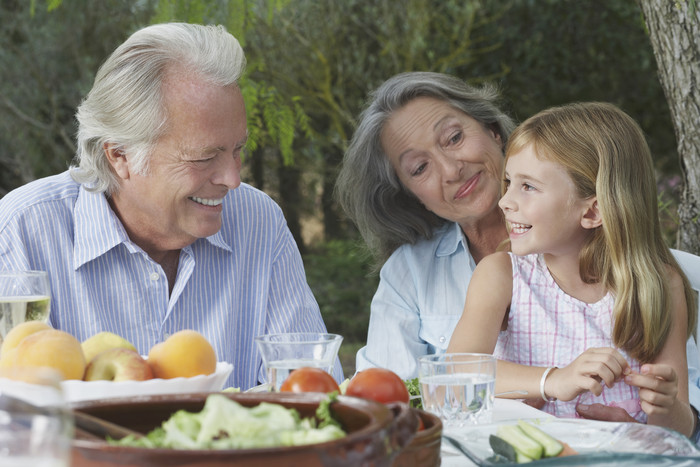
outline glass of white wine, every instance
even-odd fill
[[[14,327],[26,321],[38,321],[47,322],[50,314],[50,285],[47,271],[33,271],[0,271],[0,345],[8,332]]]

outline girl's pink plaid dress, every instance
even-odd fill
[[[510,253],[513,266],[513,293],[507,329],[499,335],[494,355],[500,359],[530,366],[549,367],[565,367],[588,348],[597,347],[615,347],[611,341],[613,296],[609,293],[597,303],[587,304],[568,295],[559,288],[547,268],[542,255],[517,256]],[[624,408],[630,415],[639,421],[646,422],[646,415],[641,409],[637,389],[618,380],[611,389],[604,386],[603,393],[598,398],[591,393],[585,393],[569,402],[557,401],[546,403],[543,410],[559,417],[577,417],[575,408],[578,403],[600,403]],[[639,372],[640,363],[618,349],[628,362],[633,371]]]

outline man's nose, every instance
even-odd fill
[[[241,183],[241,179],[240,175],[241,169],[241,160],[239,155],[224,158],[223,162],[217,169],[215,175],[215,180],[216,184],[221,184],[227,186],[228,189],[236,189]]]

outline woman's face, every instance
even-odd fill
[[[472,118],[441,100],[428,97],[419,97],[408,103],[389,118],[381,134],[382,145],[401,182],[415,195],[426,208],[442,218],[465,225],[472,225],[497,209],[503,165],[502,141],[499,135]]]

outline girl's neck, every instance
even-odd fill
[[[598,302],[606,295],[607,291],[604,285],[600,282],[592,283],[587,283],[583,281],[580,275],[579,260],[578,254],[557,256],[549,254],[544,254],[545,263],[550,273],[559,287],[567,294],[572,297],[589,304]]]

